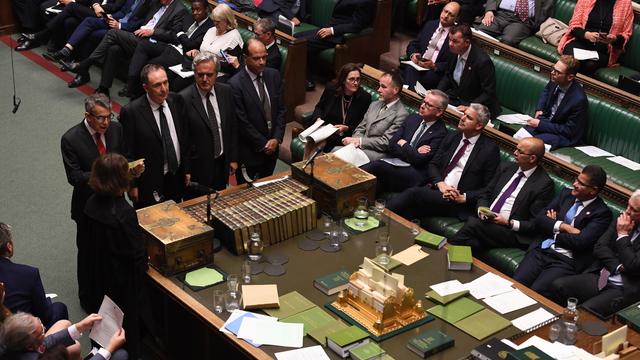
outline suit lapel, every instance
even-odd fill
[[[171,4],[168,6],[166,10],[155,25],[154,28],[159,28],[163,26],[164,26],[165,21],[166,22],[172,17],[176,7],[179,0],[173,0]]]
[[[150,104],[146,96],[142,99],[142,105],[143,109],[142,113],[143,117],[154,133],[159,140],[162,141],[162,137],[157,123],[153,114],[153,111]]]
[[[205,109],[202,103],[202,99],[196,85],[193,85],[192,90],[192,102],[191,100],[192,105],[200,116],[200,118],[209,130],[213,133],[213,130]]]
[[[481,148],[481,140],[483,139],[483,135],[481,134],[474,145],[472,150],[467,160],[464,168],[460,178],[461,180],[465,175],[467,171],[467,170],[474,160]]]
[[[84,123],[84,119],[81,124],[83,137],[82,141],[85,143],[87,150],[88,148],[96,159],[99,155],[97,148],[97,146],[91,134]],[[107,151],[110,151],[109,145],[107,145]],[[105,134],[105,139],[107,139],[107,134]]]
[[[514,200],[514,203],[511,212],[511,214],[515,213],[520,204],[523,203],[530,193],[534,192],[538,187],[537,183],[539,179],[542,172],[541,167],[538,167],[531,175],[529,179],[525,182],[523,186]],[[534,191],[530,191],[531,188]]]
[[[256,104],[257,104],[259,108],[262,108],[262,105],[260,101],[259,95],[254,85],[250,75],[246,69],[243,70],[241,81],[242,80],[244,83],[244,88],[248,90],[252,95],[251,97]]]
[[[577,227],[582,227],[582,221],[586,218],[592,217],[591,216],[591,214],[594,210],[599,204],[599,198],[596,198],[594,201],[587,206],[583,208],[581,212],[574,218],[574,226]]]

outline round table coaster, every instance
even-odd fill
[[[312,251],[317,249],[320,247],[320,243],[318,242],[306,239],[300,239],[298,242],[298,246],[301,250],[308,251]]]
[[[329,245],[329,242],[325,242],[320,246],[321,250],[322,250],[326,252],[336,252],[340,251],[341,248],[339,248],[333,247]]]
[[[255,262],[251,262],[251,266],[250,264],[251,269],[251,273],[252,275],[256,275],[262,273],[264,269],[265,264],[263,263]]]
[[[316,229],[313,230],[305,234],[305,237],[308,239],[315,241],[321,241],[325,239],[326,239],[327,236],[323,231]]]
[[[264,273],[265,273],[271,276],[280,276],[286,273],[286,268],[284,265],[280,265],[266,264],[264,268]]]
[[[265,262],[266,262],[273,265],[282,265],[288,262],[289,261],[289,257],[285,254],[284,253],[274,252],[275,253],[265,254],[264,256]]]

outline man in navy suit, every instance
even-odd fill
[[[392,137],[389,143],[389,159],[382,159],[373,161],[362,166],[362,169],[376,176],[377,180],[376,193],[398,192],[414,186],[423,185],[427,175],[426,172],[427,166],[440,146],[441,141],[448,134],[444,123],[440,120],[447,107],[448,101],[447,95],[437,89],[428,91],[418,113],[407,116],[401,126]],[[405,163],[401,166],[393,163],[398,160]]]
[[[238,161],[246,170],[246,175],[249,179],[245,178],[244,171],[237,179],[239,183],[243,183],[254,178],[272,175],[278,158],[279,148],[284,135],[286,107],[282,95],[282,85],[279,71],[266,67],[267,51],[265,45],[257,39],[249,39],[244,45],[245,66],[229,80],[233,93],[238,124]]]
[[[536,230],[547,239],[531,244],[525,257],[516,270],[513,278],[550,299],[554,295],[551,291],[551,283],[560,277],[578,274],[594,262],[593,247],[597,240],[605,231],[611,222],[612,214],[609,208],[598,195],[606,183],[606,174],[601,167],[593,165],[587,165],[575,180],[572,189],[567,188],[562,190],[547,207],[536,216]]]
[[[497,247],[519,247],[528,245],[535,240],[535,217],[549,202],[553,196],[553,182],[539,163],[545,153],[544,144],[540,139],[528,138],[520,141],[514,151],[516,162],[508,162],[502,163],[488,187],[486,192],[480,196],[477,204],[478,208],[487,206],[495,215],[488,216],[477,210],[477,217],[470,217],[460,231],[448,241],[455,245],[469,245],[475,252]]]
[[[296,27],[301,23],[301,19],[304,19],[305,15],[306,0],[263,0],[257,8],[260,17],[265,18],[270,18],[274,23],[278,23],[279,16],[282,16],[291,21]]]
[[[10,226],[0,222],[0,282],[4,283],[5,289],[5,298],[4,305],[13,312],[28,312],[40,318],[45,326],[49,327],[59,320],[64,320],[68,319],[68,314],[66,305],[59,302],[52,303],[50,299],[46,298],[39,272],[37,268],[26,265],[13,263],[10,259],[14,253],[14,248]]]
[[[582,306],[591,310],[596,313],[606,317],[640,300],[640,264],[637,260],[640,255],[639,227],[640,221],[640,190],[636,190],[629,199],[627,208],[616,220],[612,222],[608,229],[597,241],[593,250],[593,255],[597,261],[592,264],[582,274],[560,278],[552,283],[553,293],[558,297],[557,301],[563,301],[570,297],[576,297]]]
[[[409,43],[406,50],[406,54],[415,65],[428,70],[424,71],[419,71],[413,67],[402,64],[404,82],[413,90],[417,81],[426,89],[431,89],[436,88],[446,68],[448,61],[456,55],[449,52],[448,36],[450,28],[455,24],[461,6],[456,2],[450,2],[443,9],[438,20],[434,20],[426,22],[417,37]]]
[[[388,201],[387,207],[392,211],[408,219],[432,215],[457,217],[463,221],[475,212],[476,203],[480,195],[484,193],[494,174],[500,160],[498,146],[481,132],[489,120],[489,110],[481,104],[472,103],[469,107],[464,108],[458,124],[458,132],[452,133],[445,137],[440,148],[428,166],[426,179],[427,185],[409,188]]]
[[[562,147],[573,146],[579,144],[587,126],[587,113],[588,101],[582,86],[575,78],[578,70],[579,62],[571,55],[562,55],[551,71],[551,80],[546,86],[538,102],[534,118],[529,120],[525,129],[551,146],[552,150]]]

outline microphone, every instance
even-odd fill
[[[188,186],[189,189],[199,192],[204,193],[213,193],[216,191],[215,190],[207,186],[200,184],[197,182],[191,181]]]
[[[303,171],[309,164],[313,162],[318,155],[322,152],[323,147],[321,146],[319,146],[309,158],[305,163],[302,168]]]

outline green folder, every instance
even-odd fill
[[[369,334],[357,326],[352,325],[348,327],[337,331],[327,335],[327,338],[334,342],[337,346],[344,347],[367,338]]]
[[[427,309],[428,312],[437,317],[449,323],[453,324],[474,314],[484,309],[485,307],[465,297],[463,297],[445,305],[437,305],[431,308]]]
[[[339,320],[334,320],[334,321],[310,330],[306,333],[316,341],[323,346],[326,346],[326,338],[328,335],[348,327],[345,323]]]
[[[416,243],[425,246],[430,247],[428,248],[439,249],[443,247],[446,242],[445,237],[431,233],[426,231],[422,231],[419,235],[414,238]]]
[[[281,322],[292,323],[300,323],[304,324],[304,333],[306,336],[309,331],[328,324],[336,320],[330,314],[315,305],[314,307],[296,314],[280,320]]]
[[[436,291],[432,290],[425,294],[425,297],[430,300],[434,302],[436,302],[440,304],[445,305],[469,293],[469,291],[467,290],[451,294],[444,296],[440,296]]]
[[[455,326],[478,340],[482,340],[502,330],[511,325],[510,321],[488,309],[484,309],[453,324]]]
[[[299,313],[309,309],[316,306],[315,304],[302,295],[295,291],[292,292],[288,293],[281,296],[279,298],[280,307],[275,309],[261,309],[266,313],[271,316],[276,317],[279,319],[283,319]]]

